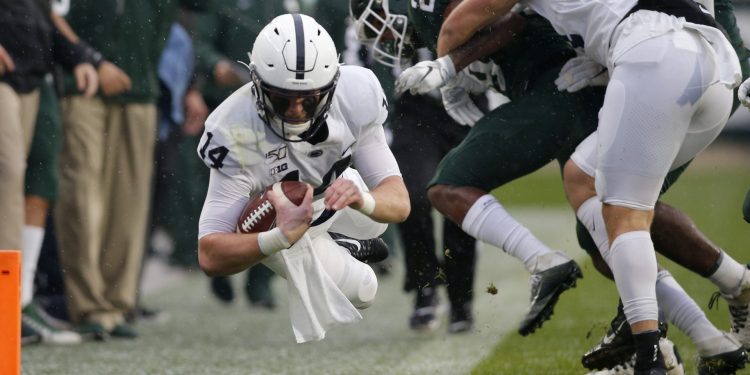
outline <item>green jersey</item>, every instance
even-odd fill
[[[504,88],[497,87],[506,95],[513,100],[527,91],[531,80],[552,63],[566,60],[576,55],[569,41],[555,31],[547,20],[537,15],[524,15],[527,20],[524,30],[507,46],[489,58],[501,68],[505,84]],[[443,22],[445,10],[453,0],[435,0],[426,5],[412,1],[408,11],[409,21],[420,44],[435,52],[440,29]]]

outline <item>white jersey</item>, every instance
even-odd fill
[[[319,194],[351,164],[357,168],[368,187],[372,188],[385,178],[392,175],[400,175],[398,167],[384,140],[382,125],[387,117],[387,103],[382,89],[376,77],[369,69],[353,66],[341,66],[340,76],[325,124],[313,138],[327,134],[316,143],[304,142],[286,142],[270,131],[258,114],[252,92],[252,83],[245,85],[224,101],[207,119],[204,134],[198,146],[198,154],[207,165],[234,179],[241,180],[248,188],[247,194],[251,195],[280,180],[298,180],[311,184],[315,189],[315,195]]]
[[[639,1],[633,0],[522,0],[524,4],[548,20],[559,34],[573,36],[580,36],[583,40],[586,55],[602,65],[607,67],[611,72],[617,59],[636,45],[644,41],[676,30],[691,29],[697,32],[713,46],[713,51],[718,57],[719,63],[717,81],[730,87],[735,86],[739,83],[741,76],[738,59],[735,52],[727,38],[717,28],[688,22],[682,17],[678,17],[655,11],[639,10],[625,20],[623,19]]]
[[[587,55],[602,65],[607,67],[607,53],[609,49],[610,39],[616,27],[623,18],[636,4],[638,0],[525,0],[523,3],[550,22],[557,32],[563,35],[580,36],[584,42],[584,48]]]

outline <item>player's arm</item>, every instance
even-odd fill
[[[326,189],[324,201],[327,209],[339,210],[347,206],[360,211],[376,221],[384,223],[398,223],[404,221],[410,213],[410,203],[408,193],[402,178],[396,161],[386,142],[382,125],[371,125],[358,140],[353,153],[353,164],[371,191],[367,192],[361,191],[352,181],[342,178],[336,180]]]
[[[455,67],[455,71],[459,71],[477,60],[491,55],[508,45],[513,39],[518,34],[522,31],[526,24],[526,18],[512,11],[501,18],[496,20],[492,24],[476,33],[470,40],[450,52],[449,55]]]
[[[51,12],[51,19],[53,31],[52,37],[53,45],[53,54],[54,60],[73,72],[78,90],[82,92],[85,98],[89,98],[95,94],[99,84],[96,68],[101,62],[101,55],[94,53],[90,47],[80,42],[80,40],[67,23],[64,18]]]
[[[325,201],[326,209],[339,210],[348,206],[361,212],[378,222],[385,223],[399,223],[406,219],[410,211],[410,204],[407,190],[401,176],[392,175],[385,178],[376,186],[368,192],[361,191],[351,180],[340,178],[335,181],[325,191]]]
[[[235,233],[236,222],[249,199],[242,191],[247,191],[242,184],[212,168],[208,191],[199,223],[198,259],[202,270],[209,276],[215,276],[235,274],[255,265],[266,257],[278,251],[289,247],[299,239],[309,227],[312,216],[312,188],[309,188],[302,205],[297,206],[285,199],[279,199],[271,191],[266,194],[276,210],[276,228],[269,231],[258,233]]]
[[[455,7],[445,19],[441,27],[438,42],[437,54],[441,57],[460,47],[468,41],[480,30],[492,24],[509,12],[513,6],[517,3],[517,0],[465,0]]]
[[[414,94],[422,94],[443,87],[454,79],[459,72],[476,60],[491,55],[509,44],[517,34],[522,31],[526,23],[526,17],[510,12],[504,16],[497,18],[486,27],[471,36],[469,40],[456,48],[451,50],[449,54],[430,61],[423,61],[403,71],[398,78],[395,85],[396,91],[400,93],[409,90]],[[469,125],[465,121],[459,120],[451,114],[453,118],[465,125]],[[448,16],[452,15],[455,11],[454,9]]]

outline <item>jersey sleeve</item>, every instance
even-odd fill
[[[199,221],[199,239],[211,233],[226,233],[235,231],[237,222],[244,208],[249,201],[251,193],[249,193],[251,184],[248,180],[241,177],[230,177],[215,169],[211,169],[208,190]]]
[[[381,126],[373,126],[366,130],[356,142],[352,153],[353,157],[352,162],[353,166],[360,174],[366,185],[371,189],[375,187],[387,177],[392,176],[402,176],[395,158],[387,144],[383,127]]]
[[[205,123],[205,130],[198,145],[197,152],[200,159],[210,168],[215,169],[230,177],[240,175],[251,169],[252,166],[264,162],[260,150],[260,144],[265,141],[265,130],[254,109],[255,101],[247,84],[228,98],[210,114]]]
[[[350,127],[356,138],[352,151],[352,165],[358,171],[369,188],[374,188],[386,177],[394,175],[401,175],[394,156],[388,146],[386,140],[383,125],[387,118],[388,112],[388,104],[381,86],[373,72],[363,68],[356,68],[362,72],[354,72],[357,79],[351,79],[347,84],[356,86],[356,90],[347,90],[354,96],[348,102],[352,104],[347,117],[351,122]]]
[[[382,126],[388,115],[388,102],[379,81],[372,71],[363,67],[351,66],[342,66],[339,85],[337,89],[338,103],[349,127],[355,137],[359,139],[360,133],[373,126]]]

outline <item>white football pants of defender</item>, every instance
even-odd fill
[[[709,43],[698,32],[682,28],[638,43],[614,61],[604,103],[599,115],[599,129],[578,146],[571,158],[584,172],[595,178],[596,198],[607,204],[639,210],[653,210],[666,174],[692,159],[718,136],[729,116],[732,102],[732,90],[722,84],[717,84],[721,62]],[[649,233],[645,230],[625,233],[615,238],[607,251],[600,250],[613,272],[629,323],[647,320],[657,320],[658,316],[654,286],[656,279],[656,259]],[[599,215],[598,219],[583,221],[598,243],[608,244],[606,232],[599,228],[597,239],[594,222],[603,223],[601,207],[597,211],[588,215]],[[586,216],[579,210],[579,217]]]
[[[332,217],[319,225],[310,228],[306,233],[311,239],[313,246],[312,250],[321,262],[326,272],[352,304],[360,310],[369,307],[374,300],[378,287],[378,281],[372,268],[351,256],[348,250],[338,245],[329,235],[329,231],[339,233],[357,239],[369,239],[379,237],[386,229],[387,225],[373,220],[367,216],[351,208],[347,207],[342,210],[337,211]],[[277,253],[265,259],[263,263],[280,276],[286,278],[286,266],[282,257]],[[369,190],[356,170],[349,168],[339,178],[345,178],[353,181],[363,191]],[[314,214],[313,221],[321,214],[324,208],[323,198],[313,201]]]

